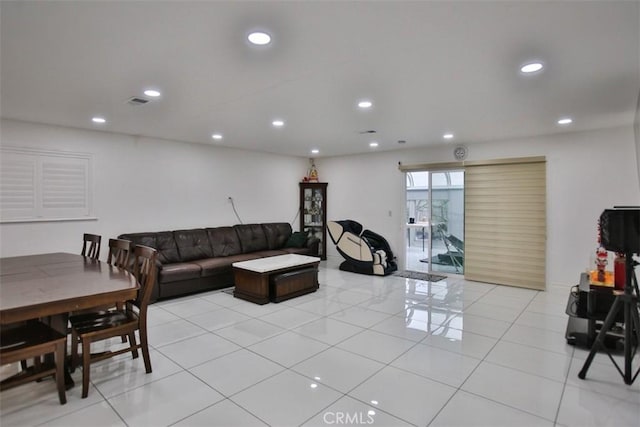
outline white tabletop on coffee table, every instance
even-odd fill
[[[236,262],[231,265],[235,268],[239,268],[260,273],[264,273],[297,266],[319,262],[321,258],[295,254],[285,254],[287,255],[282,255],[255,259],[246,261]]]

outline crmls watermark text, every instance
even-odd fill
[[[323,416],[323,421],[329,425],[369,425],[374,423],[374,419],[375,411],[371,410],[367,413],[363,412],[326,412]]]

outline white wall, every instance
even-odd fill
[[[54,251],[79,252],[82,232],[98,233],[107,238],[126,232],[151,231],[237,224],[237,220],[227,199],[232,196],[243,222],[293,221],[298,207],[298,181],[307,172],[308,160],[205,145],[141,138],[113,133],[81,130],[8,120],[1,120],[1,145],[89,153],[93,154],[95,191],[94,210],[97,221],[0,224],[0,253],[2,257]],[[469,160],[545,155],[547,159],[547,208],[548,216],[547,275],[548,283],[569,285],[576,282],[578,273],[586,268],[595,245],[596,222],[602,210],[613,205],[640,205],[640,190],[637,177],[638,169],[633,127],[491,143],[469,144]],[[329,219],[354,219],[387,238],[395,252],[402,254],[404,211],[404,175],[398,171],[398,164],[452,161],[452,145],[429,148],[322,159],[316,160],[321,180],[329,182],[327,206]],[[328,253],[335,263],[340,257],[329,240]]]
[[[637,177],[637,168],[633,127],[611,129],[491,143],[468,144],[469,152],[468,160],[484,160],[516,157],[547,156],[547,284],[571,285],[577,283],[579,273],[585,270],[596,245],[596,223],[602,210],[617,205],[640,205],[640,188]],[[329,182],[328,193],[328,219],[355,219],[368,228],[385,236],[396,253],[401,256],[403,252],[404,194],[404,174],[398,171],[398,161],[404,164],[448,162],[453,161],[453,145],[437,147],[322,159],[316,162],[321,178]],[[330,243],[327,251],[329,257],[340,257]]]
[[[103,260],[106,256],[106,239],[127,232],[157,231],[212,226],[234,225],[238,223],[227,197],[233,198],[240,217],[244,223],[261,222],[292,222],[298,210],[298,183],[307,170],[308,163],[306,159],[238,150],[229,148],[144,138],[98,131],[90,131],[7,120],[1,120],[1,146],[9,146],[89,153],[93,155],[94,185],[94,215],[99,218],[94,221],[82,221],[6,224],[0,224],[0,253],[2,257],[57,251],[80,252],[82,233],[87,232],[103,235]],[[299,228],[297,218],[293,230]]]
[[[637,169],[637,175],[639,184],[640,186],[640,91],[639,91],[637,100],[635,117],[634,122],[634,132],[636,149]]]

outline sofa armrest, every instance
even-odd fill
[[[310,255],[315,256],[319,256],[319,251],[320,239],[316,237],[312,236],[307,239],[306,246],[309,250]]]

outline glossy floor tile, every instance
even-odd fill
[[[90,424],[97,427],[118,426],[126,426],[125,422],[121,419],[117,412],[105,401],[103,401],[61,417],[52,420],[39,425],[54,427],[82,427],[87,426],[89,420],[91,420]]]
[[[306,421],[310,416],[317,413],[340,398],[343,394],[295,372],[287,370],[233,396],[231,400],[246,410],[270,425],[279,426],[299,425]]]
[[[536,426],[541,427],[551,427],[555,423],[482,397],[462,391],[458,391],[429,426],[434,427],[467,426],[482,426],[501,427],[523,426],[532,427]]]
[[[427,425],[452,396],[456,392],[455,388],[394,367],[386,367],[348,394],[361,401],[370,403],[384,411],[413,425]]]
[[[334,425],[368,425],[380,427],[408,427],[412,425],[383,411],[376,406],[370,403],[369,404],[353,399],[347,395],[325,409],[309,421],[303,424],[304,427],[314,427]]]
[[[297,372],[339,391],[346,393],[354,388],[366,380],[385,366],[384,364],[338,348],[332,347],[308,359],[293,366],[292,369]]]
[[[109,403],[129,426],[169,425],[207,407],[216,402],[225,399],[222,395],[187,371],[183,371],[151,383],[144,387],[134,389],[109,399]]]
[[[517,370],[497,365],[484,361],[478,367],[462,386],[463,390],[498,402],[546,419],[554,422],[564,386],[563,382],[558,382]]]
[[[606,354],[597,354],[584,381],[577,377],[589,351],[568,345],[564,337],[567,320],[565,309],[570,287],[552,286],[545,292],[468,281],[454,275],[433,283],[395,277],[375,277],[339,271],[331,261],[321,263],[319,291],[276,304],[257,305],[233,297],[228,291],[214,291],[156,303],[150,307],[148,319],[153,372],[146,375],[142,358],[134,359],[127,353],[92,365],[89,398],[80,398],[81,368],[71,375],[78,385],[67,392],[68,403],[60,406],[53,381],[35,382],[0,393],[0,425],[4,426],[277,426],[325,426],[348,425],[394,426],[640,426],[640,379],[627,387]],[[0,371],[2,376],[18,366],[7,366]],[[634,369],[640,368],[640,354],[634,361]],[[108,348],[98,344],[95,351]],[[108,343],[118,345],[118,338]]]

